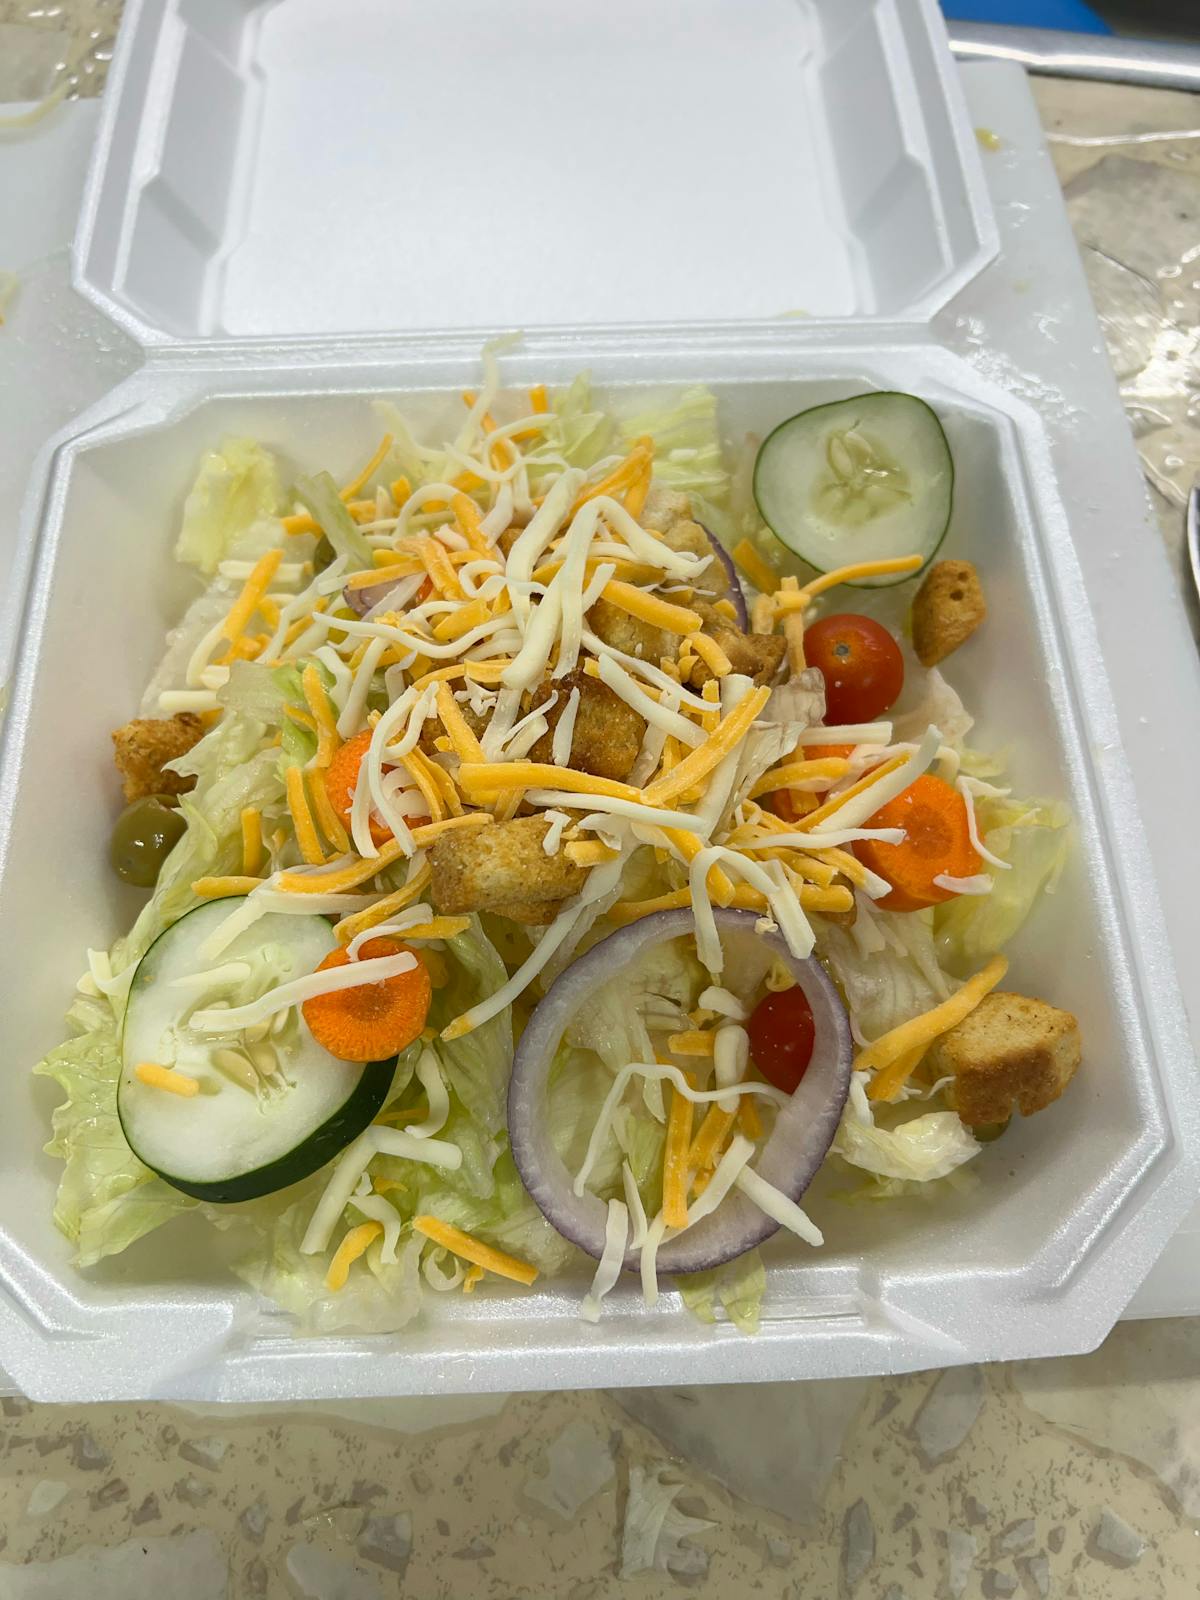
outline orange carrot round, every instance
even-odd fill
[[[407,1047],[423,1030],[431,1003],[432,987],[429,972],[419,954],[400,942],[387,938],[375,938],[361,945],[359,955],[362,959],[391,956],[406,951],[416,957],[416,967],[395,977],[320,995],[303,1002],[303,1016],[315,1040],[334,1056],[347,1061],[362,1062],[385,1060]],[[320,972],[346,965],[351,960],[345,947],[329,952],[316,970]]]
[[[874,814],[865,825],[870,828],[902,828],[906,839],[895,845],[865,839],[854,846],[861,863],[892,885],[890,892],[875,903],[883,909],[901,911],[921,910],[953,898],[953,892],[934,882],[936,876],[969,877],[981,871],[982,861],[971,843],[966,805],[961,795],[941,779],[925,774]]]
[[[348,834],[351,826],[351,809],[362,763],[371,742],[372,729],[365,729],[338,749],[324,775],[327,794],[331,805]],[[392,838],[391,829],[372,816],[370,823],[371,838],[376,845],[381,845]],[[430,821],[428,816],[410,818],[410,826],[419,826]],[[393,770],[385,766],[385,771]]]
[[[808,810],[816,808],[812,796],[788,789],[780,789],[770,792],[763,800],[764,806],[785,822],[794,823]]]

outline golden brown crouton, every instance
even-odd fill
[[[963,560],[945,560],[936,563],[930,568],[913,602],[912,617],[913,646],[923,666],[932,667],[949,655],[968,639],[986,617],[986,606],[977,570],[971,562]]]
[[[659,484],[652,484],[641,518],[642,525],[659,535],[671,549],[703,557],[713,557],[714,553],[708,534],[702,526],[692,518],[690,497],[682,492],[668,489]],[[696,583],[697,591],[720,598],[729,592],[729,579],[724,565],[715,556]]]
[[[511,903],[555,902],[579,892],[586,877],[586,869],[574,865],[562,851],[548,856],[542,846],[549,823],[538,815],[474,829],[445,833],[429,849],[429,863],[432,871],[431,898],[438,912],[450,914],[497,909]]]
[[[431,756],[435,755],[440,748],[448,748],[444,728],[438,717],[434,716],[427,719],[422,725],[419,737],[419,745],[424,753]],[[477,739],[481,738],[490,720],[490,713],[484,714],[474,711],[468,702],[458,701],[458,707],[468,727]],[[437,745],[439,740],[443,741],[442,746]]]
[[[640,520],[644,527],[665,537],[676,523],[691,519],[691,503],[689,495],[681,491],[673,490],[658,482],[652,482],[645,503]]]
[[[1080,1064],[1082,1046],[1076,1017],[1039,999],[995,991],[934,1045],[927,1060],[935,1077],[953,1076],[951,1097],[963,1123],[970,1127],[1005,1122],[1018,1108],[1024,1116],[1033,1114],[1058,1098]]]
[[[196,744],[205,732],[204,722],[197,714],[185,712],[166,719],[135,719],[112,733],[115,763],[122,778],[125,799],[129,802],[152,795],[180,795],[194,788],[195,778],[164,771],[164,764],[184,754]]]
[[[783,636],[743,632],[735,621],[722,615],[711,606],[697,599],[692,606],[703,618],[703,631],[715,641],[728,657],[734,672],[751,676],[757,684],[770,683],[776,675],[786,652],[786,641]],[[700,687],[713,675],[704,661],[697,661],[691,670],[690,681],[694,687]]]
[[[563,903],[560,899],[544,901],[515,901],[498,903],[489,908],[492,914],[529,926],[545,926],[552,922],[558,914]]]
[[[664,655],[674,655],[677,640],[675,636],[634,616],[601,598],[587,613],[587,625],[603,642],[628,655],[657,664]]]
[[[557,700],[546,716],[548,731],[531,749],[529,759],[538,762],[551,762],[554,731],[567,706],[572,690],[579,689],[579,702],[572,736],[570,766],[595,776],[624,781],[638,757],[645,731],[644,720],[606,685],[579,669],[556,681],[548,680],[536,693],[533,705],[546,704],[552,691],[557,691]]]
[[[715,554],[709,536],[700,524],[689,519],[675,522],[661,534],[662,540],[674,550],[709,559],[708,565],[694,581],[696,594],[718,599],[729,593],[729,581],[725,567]]]
[[[572,689],[579,688],[580,698],[573,731],[570,766],[596,776],[623,780],[631,769],[640,750],[645,730],[645,721],[603,683],[579,670],[557,681],[548,678],[531,693],[522,697],[521,716],[548,704],[553,694],[554,702],[546,712],[547,732],[533,745],[526,758],[538,762],[552,762],[553,733],[566,708]],[[420,736],[421,747],[429,756],[437,753],[437,739],[444,739],[444,731],[437,718],[426,721]],[[469,730],[481,740],[491,716],[474,712],[468,703],[458,703]]]

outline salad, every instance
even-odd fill
[[[380,405],[383,441],[350,480],[298,475],[254,440],[227,440],[205,457],[183,511],[177,554],[202,580],[135,719],[112,735],[128,805],[113,829],[112,866],[150,894],[128,934],[108,952],[91,951],[69,1015],[73,1036],[37,1067],[64,1090],[48,1149],[65,1161],[54,1217],[87,1267],[191,1211],[215,1228],[223,1260],[309,1332],[402,1327],[431,1295],[593,1266],[582,1314],[593,1320],[625,1271],[652,1305],[670,1276],[695,1312],[755,1328],[767,1280],[757,1247],[781,1229],[819,1250],[823,1232],[800,1203],[819,1168],[839,1178],[843,1198],[881,1201],[957,1183],[985,1140],[1058,1098],[1081,1058],[1076,1019],[1043,999],[1003,991],[1006,945],[1063,866],[1069,819],[1058,802],[1013,796],[1001,757],[971,745],[972,718],[938,666],[985,623],[983,582],[968,560],[935,560],[952,512],[953,460],[937,416],[915,396],[873,393],[803,411],[726,459],[707,389],[601,406],[582,377],[561,392],[504,390],[490,350],[479,393],[465,393],[435,439],[419,440],[396,406]]]

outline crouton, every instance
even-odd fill
[[[579,702],[573,729],[569,766],[595,776],[622,781],[627,777],[639,754],[645,731],[644,720],[605,684],[579,670],[556,681],[547,680],[537,692],[532,704],[545,705],[554,690],[558,697],[553,707],[545,713],[549,731],[531,748],[529,760],[551,763],[554,731],[567,706],[572,690],[579,689]]]
[[[165,719],[136,719],[113,731],[114,760],[122,779],[125,799],[129,802],[153,795],[180,795],[194,788],[195,778],[162,770],[165,764],[184,754],[196,744],[205,732],[204,722],[197,714],[184,712]]]
[[[744,633],[736,623],[705,603],[697,600],[692,606],[703,619],[703,631],[713,638],[729,659],[734,672],[752,677],[757,684],[771,683],[786,654],[786,639],[781,635]],[[697,661],[691,670],[690,681],[694,687],[701,687],[712,675],[710,668],[702,661]]]
[[[935,1077],[953,1077],[950,1097],[963,1123],[971,1127],[1005,1122],[1018,1108],[1024,1116],[1040,1111],[1060,1096],[1081,1062],[1081,1041],[1076,1017],[1039,999],[994,991],[932,1047],[927,1062]]]
[[[675,636],[634,616],[601,598],[587,613],[587,626],[606,644],[628,655],[656,664],[666,655],[674,656],[677,640]]]
[[[961,560],[945,560],[936,563],[930,568],[913,602],[912,615],[912,630],[915,653],[924,666],[933,667],[963,644],[986,618],[986,606],[978,573],[972,562]]]
[[[538,815],[468,830],[445,833],[428,850],[432,876],[430,895],[438,912],[451,915],[517,904],[525,905],[559,901],[580,891],[587,876],[586,869],[574,865],[563,852],[548,856],[542,846],[550,823]]]
[[[696,584],[698,591],[720,598],[728,593],[730,583],[723,562],[715,558],[711,542],[705,528],[692,518],[690,497],[684,493],[666,488],[660,484],[652,483],[640,521],[645,528],[658,534],[671,549],[703,557],[713,557]]]
[[[419,734],[419,745],[423,753],[432,757],[438,753],[439,748],[438,741],[446,739],[445,730],[439,718],[435,715],[425,720]],[[468,701],[458,701],[458,707],[468,728],[477,739],[482,738],[490,720],[490,712],[485,714],[474,711]],[[444,743],[441,748],[447,747]]]
[[[563,904],[562,900],[548,900],[544,901],[515,901],[498,903],[489,908],[492,914],[529,926],[546,926],[555,920]]]
[[[681,491],[673,490],[658,482],[652,482],[648,491],[640,520],[644,527],[665,537],[676,523],[691,519],[691,503],[689,495]]]
[[[709,536],[701,524],[689,520],[683,520],[673,524],[661,537],[674,550],[709,559],[707,567],[693,582],[697,595],[719,600],[729,594],[729,579],[725,566],[715,554]]]

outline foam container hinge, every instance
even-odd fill
[[[993,747],[1010,746],[1018,789],[1063,796],[1075,812],[1077,842],[1064,878],[1013,947],[1012,987],[1049,994],[1082,1017],[1087,1064],[1064,1100],[983,1151],[976,1187],[938,1200],[851,1206],[815,1189],[811,1208],[828,1235],[823,1251],[777,1241],[768,1249],[770,1284],[760,1336],[695,1323],[670,1291],[649,1311],[632,1283],[618,1289],[595,1328],[577,1317],[588,1272],[532,1288],[437,1299],[416,1327],[389,1337],[295,1340],[286,1319],[237,1286],[222,1265],[214,1232],[185,1220],[83,1275],[50,1220],[58,1164],[39,1155],[54,1091],[17,1083],[0,1134],[0,1356],[23,1391],[44,1399],[187,1396],[231,1400],[835,1376],[1083,1350],[1102,1338],[1195,1195],[1199,1128],[1189,1041],[1095,638],[1041,425],[1030,409],[911,327],[838,329],[786,324],[532,334],[505,362],[510,383],[566,382],[586,356],[600,390],[704,381],[718,394],[725,433],[735,440],[800,407],[873,387],[906,387],[925,396],[943,416],[963,487],[945,549],[978,562],[994,618],[951,673]],[[104,738],[74,738],[68,784],[60,741],[44,737],[51,709],[70,704],[73,729],[108,730],[135,706],[185,592],[167,539],[202,448],[223,434],[252,434],[293,464],[348,470],[375,429],[371,397],[390,395],[432,430],[478,373],[477,338],[385,338],[352,361],[341,344],[247,348],[235,367],[220,350],[145,365],[46,452],[49,482],[0,779],[0,992],[9,996],[8,1059],[23,1066],[53,1045],[85,944],[103,945],[128,925],[136,902],[102,868],[112,806],[79,798],[112,794]]]

